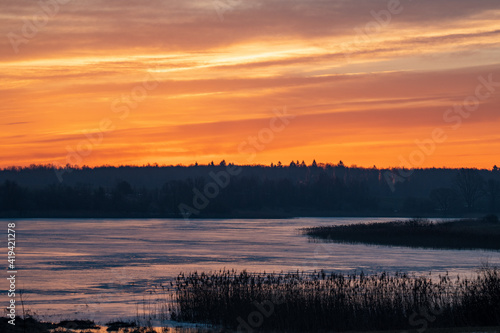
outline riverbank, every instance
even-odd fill
[[[376,274],[352,273],[347,275],[336,273],[317,272],[274,273],[221,270],[216,272],[179,274],[172,282],[170,291],[174,302],[155,315],[155,311],[149,313],[147,318],[138,317],[130,322],[112,321],[100,326],[91,320],[65,320],[56,324],[39,321],[27,315],[26,319],[16,318],[16,326],[9,325],[7,318],[0,318],[0,333],[42,333],[65,332],[92,333],[116,332],[121,333],[153,333],[174,332],[181,333],[236,332],[374,332],[419,331],[427,329],[431,332],[498,332],[500,328],[500,269],[492,267],[483,267],[477,271],[476,275],[468,278],[452,277],[447,274],[435,278],[428,275],[419,276],[402,273],[389,274],[384,272]]]
[[[123,323],[122,327],[112,326],[100,326],[90,321],[92,327],[88,327],[83,321],[83,326],[77,321],[69,321],[65,324],[56,324],[38,321],[32,318],[24,320],[19,318],[18,321],[21,325],[15,326],[5,326],[4,320],[0,319],[0,329],[2,333],[57,333],[65,332],[80,333],[106,333],[110,332],[119,333],[208,333],[220,333],[224,332],[241,333],[243,331],[230,331],[222,329],[211,329],[194,327],[190,328],[164,327],[138,327],[134,325],[130,325]],[[500,333],[500,326],[495,327],[483,327],[439,328],[427,328],[424,332],[431,333]],[[401,330],[385,330],[383,331],[361,331],[372,333],[401,333]],[[415,329],[407,332],[420,332]],[[360,331],[350,331],[347,333],[355,333]]]
[[[0,332],[5,333],[59,333],[63,332],[82,333],[107,333],[109,332],[120,333],[211,333],[220,332],[220,330],[208,328],[207,325],[169,322],[161,326],[151,325],[146,327],[137,324],[133,322],[115,321],[100,325],[93,321],[89,320],[66,320],[56,323],[41,321],[28,315],[26,318],[16,317],[15,321],[16,325],[9,324],[7,318],[0,318]]]
[[[217,329],[202,328],[193,326],[189,328],[171,327],[140,327],[124,322],[117,322],[115,326],[100,326],[90,321],[67,321],[55,324],[36,320],[32,318],[28,318],[24,320],[18,317],[17,321],[20,325],[14,326],[10,325],[6,327],[5,320],[0,319],[0,331],[3,333],[57,333],[65,332],[80,333],[106,333],[110,332],[119,333],[209,333],[219,333],[226,332],[241,333],[244,331],[229,331],[221,328]],[[500,333],[500,326],[495,327],[483,327],[439,328],[428,328],[424,331],[428,333]],[[401,333],[401,330],[385,330],[383,331],[361,331],[372,333]],[[408,332],[419,332],[415,329]],[[356,331],[349,331],[349,333],[356,333]]]
[[[376,245],[399,246],[439,249],[473,249],[500,250],[500,222],[494,214],[481,218],[462,219],[444,222],[434,222],[424,219],[414,219],[407,221],[396,221],[384,223],[370,223],[336,226],[323,226],[301,229],[304,234],[316,239],[334,242],[371,244]]]

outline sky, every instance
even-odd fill
[[[496,0],[199,0],[40,0],[2,0],[0,14],[0,167],[42,164],[102,165],[185,164],[226,161],[241,164],[265,164],[295,161],[337,163],[340,159],[347,165],[387,167],[468,167],[489,168],[500,164],[500,1]]]

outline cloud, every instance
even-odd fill
[[[499,23],[500,3],[496,0],[401,1],[402,13],[390,16],[390,23],[372,31],[366,31],[367,24],[386,18],[387,0],[260,0],[240,2],[225,12],[223,22],[219,19],[213,1],[177,0],[104,0],[71,1],[64,5],[15,53],[7,37],[11,32],[23,37],[22,26],[41,11],[40,2],[21,0],[5,2],[0,23],[0,89],[2,125],[3,164],[29,160],[30,154],[36,162],[53,159],[64,163],[67,145],[74,146],[84,139],[83,131],[95,131],[101,119],[111,119],[117,130],[108,133],[86,161],[97,164],[135,160],[152,161],[167,156],[180,162],[238,156],[236,145],[266,126],[273,108],[287,107],[297,115],[296,121],[259,155],[260,161],[321,156],[328,157],[330,151],[356,159],[355,163],[387,165],[396,161],[398,150],[411,149],[414,140],[426,136],[432,127],[443,126],[442,113],[474,92],[478,76],[492,73],[499,80]],[[498,94],[481,105],[481,111],[470,117],[453,142],[471,142],[475,137],[484,144],[497,144],[491,123],[497,120]],[[160,83],[121,120],[113,109],[114,101],[129,97],[148,75],[153,75]],[[380,156],[374,156],[373,145],[380,145]]]
[[[19,125],[28,124],[32,122],[22,121],[20,122],[15,122],[5,123],[2,125],[8,126]]]
[[[71,2],[62,6],[18,56],[29,57],[58,53],[92,53],[126,52],[133,48],[135,52],[145,49],[158,52],[185,51],[204,51],[252,41],[321,38],[353,37],[356,33],[355,29],[375,20],[371,13],[386,10],[388,2],[380,0],[334,1],[316,0],[286,1],[280,0],[252,1],[252,5],[241,5],[226,13],[224,21],[220,22],[216,13],[213,0],[199,1],[100,1]],[[390,29],[394,30],[400,27],[423,28],[462,25],[465,20],[479,20],[478,16],[497,12],[500,8],[498,1],[482,0],[471,2],[466,0],[428,1],[409,2],[401,0],[402,13],[392,18]],[[4,10],[6,18],[0,25],[4,35],[9,32],[20,32],[24,23],[21,17],[36,15],[41,9],[38,2],[24,1],[5,3]],[[13,59],[8,40],[3,38],[0,57]]]

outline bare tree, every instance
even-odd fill
[[[495,213],[498,199],[500,196],[500,181],[499,181],[491,179],[487,181],[487,187],[486,191],[488,195],[489,201],[489,208],[491,213]]]
[[[483,194],[483,187],[484,181],[477,170],[478,169],[468,169],[462,168],[458,173],[455,180],[457,186],[465,202],[468,209],[471,210],[473,209],[477,201]]]
[[[457,201],[458,194],[456,190],[451,188],[438,188],[431,191],[430,195],[430,199],[435,203],[439,210],[444,212],[448,212],[451,208]]]

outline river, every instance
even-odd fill
[[[298,232],[298,228],[325,225],[336,225],[366,222],[387,222],[395,218],[296,218],[277,220],[258,219],[207,219],[186,221],[182,219],[41,219],[1,220],[1,240],[7,240],[7,223],[16,222],[16,262],[18,271],[16,285],[21,291],[25,308],[46,320],[58,320],[66,318],[93,319],[101,323],[111,320],[133,318],[149,309],[159,299],[166,297],[170,279],[182,272],[228,269],[272,272],[321,269],[347,273],[363,271],[367,273],[386,271],[390,272],[403,271],[418,274],[438,274],[448,272],[453,275],[470,275],[485,262],[500,266],[500,251],[436,250],[351,244],[315,243]],[[7,281],[4,277],[0,284],[1,290],[8,290]],[[6,293],[2,293],[5,305],[8,301]],[[5,267],[7,264],[7,251],[5,247]]]

